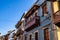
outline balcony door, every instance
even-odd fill
[[[45,28],[47,29],[44,29],[44,40],[49,40],[49,28]]]
[[[29,40],[32,40],[32,35],[30,33],[30,37]]]
[[[38,32],[35,32],[35,40],[38,40]]]

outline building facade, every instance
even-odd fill
[[[23,25],[24,24],[22,19],[23,15],[21,18],[16,25],[15,25],[17,30],[16,34],[16,38],[18,39],[15,40],[24,40],[24,36],[23,32],[24,34]]]
[[[17,23],[16,27],[19,28],[19,26],[22,30],[23,28],[24,34],[23,32],[23,37],[24,39],[22,40],[60,40],[60,35],[59,37],[60,33],[60,1],[58,0],[37,0],[30,9],[26,12],[25,12],[21,18],[21,20]],[[23,19],[25,20],[22,20]],[[18,32],[19,32],[19,31],[18,30]]]
[[[8,40],[16,40],[16,30],[11,30],[9,32],[8,30],[9,37],[8,35]]]

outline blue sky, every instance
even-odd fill
[[[7,33],[7,31],[15,29],[15,25],[19,20],[24,12],[28,10],[29,10],[29,9],[36,0],[0,0],[0,31],[1,35],[3,35]]]

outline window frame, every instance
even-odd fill
[[[47,30],[49,32],[48,35],[48,39],[50,40],[50,36],[49,28],[47,27],[45,28],[44,29],[44,40],[46,40],[47,37],[46,32]]]
[[[48,12],[47,11],[47,2],[45,1],[42,5],[42,16],[48,16],[47,15]],[[46,14],[46,15],[45,15],[45,14]]]
[[[37,35],[39,35],[39,33],[38,30],[34,32],[34,40],[36,40],[35,37],[35,33],[38,33]]]
[[[32,33],[30,33],[29,36],[29,40],[32,40]]]

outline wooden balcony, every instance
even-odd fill
[[[33,19],[26,23],[24,27],[25,31],[28,31],[36,27],[38,27],[39,24],[40,26],[40,20],[39,16],[34,17]]]
[[[16,36],[18,36],[23,34],[23,30],[20,28],[19,27],[16,33]]]
[[[54,14],[54,22],[55,24],[59,22],[60,22],[60,10],[58,11]]]
[[[35,12],[40,6],[38,5],[33,5],[30,9],[24,16],[26,18],[27,18]]]

